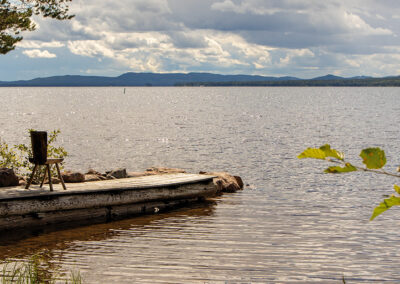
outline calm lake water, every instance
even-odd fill
[[[400,88],[146,88],[114,88],[0,88],[0,138],[10,144],[29,143],[28,129],[48,130],[61,129],[59,143],[69,151],[66,168],[83,171],[92,168],[102,171],[123,166],[132,171],[139,171],[151,166],[181,167],[190,172],[223,170],[241,176],[248,185],[244,191],[219,197],[212,202],[167,213],[53,232],[39,232],[20,241],[11,241],[0,244],[0,258],[25,259],[34,254],[43,254],[47,270],[61,272],[78,268],[87,283],[341,283],[343,275],[349,283],[400,283],[400,209],[392,209],[372,222],[367,221],[373,209],[382,199],[384,194],[391,194],[393,184],[400,181],[396,178],[359,173],[343,175],[329,175],[321,173],[328,165],[322,161],[296,159],[297,155],[306,148],[329,143],[337,149],[344,151],[350,161],[360,164],[359,151],[365,147],[378,146],[385,149],[388,161],[387,170],[394,171],[400,163]]]

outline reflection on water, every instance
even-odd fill
[[[26,258],[33,254],[45,254],[49,269],[67,271],[78,267],[87,283],[341,283],[342,274],[351,283],[396,283],[400,281],[400,273],[398,269],[400,244],[398,217],[400,208],[392,209],[372,222],[368,222],[372,210],[386,193],[390,195],[395,179],[382,176],[372,177],[366,172],[339,176],[322,174],[325,165],[313,160],[299,160],[295,157],[307,147],[328,143],[345,152],[350,161],[358,165],[360,148],[380,146],[386,150],[389,172],[400,164],[398,88],[127,88],[125,94],[118,88],[0,88],[0,97],[8,102],[0,113],[0,139],[13,143],[28,142],[29,137],[21,138],[27,128],[48,129],[61,128],[61,142],[71,154],[66,167],[85,170],[91,167],[102,170],[123,166],[131,170],[140,170],[152,166],[182,167],[192,172],[203,170],[225,170],[243,177],[251,186],[241,192],[225,195],[216,199],[214,204],[104,224],[54,231],[37,232],[21,240],[1,242],[0,253],[3,257]]]
[[[152,215],[148,215],[106,223],[84,226],[77,225],[73,228],[48,227],[39,231],[11,232],[9,234],[1,236],[0,255],[0,261],[11,260],[15,261],[27,259],[34,256],[40,259],[40,269],[67,279],[69,276],[62,267],[66,262],[66,256],[64,252],[71,251],[80,251],[80,247],[76,243],[81,242],[86,243],[95,242],[102,246],[103,243],[124,234],[130,230],[136,233],[131,233],[131,237],[140,237],[144,235],[148,229],[154,230],[161,229],[156,224],[164,219],[172,220],[179,220],[180,225],[190,220],[212,215],[216,203],[210,200],[202,203],[198,203],[166,213]],[[76,265],[71,267],[71,271],[75,271]],[[16,236],[19,233],[23,233],[23,235]],[[8,267],[13,267],[11,262]]]
[[[24,233],[24,236],[16,236],[13,231],[9,234],[1,236],[0,255],[0,260],[4,260],[8,258],[20,258],[29,255],[42,255],[40,254],[48,255],[50,251],[57,250],[62,250],[72,247],[76,241],[100,241],[109,239],[118,236],[120,232],[128,230],[134,230],[140,227],[148,227],[154,222],[167,218],[176,218],[184,220],[195,217],[210,216],[216,203],[210,200],[202,203],[198,203],[168,212],[160,214],[139,216],[133,218],[105,223],[88,225],[86,226],[79,224],[68,224],[71,228],[65,227],[61,228],[58,226],[42,228],[38,231],[33,230],[31,231],[18,232],[18,234]]]

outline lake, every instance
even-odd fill
[[[391,283],[400,281],[400,234],[399,211],[396,207],[369,223],[369,216],[385,195],[393,193],[393,183],[400,183],[397,178],[361,172],[342,175],[329,175],[322,172],[329,164],[315,160],[300,160],[295,157],[307,147],[318,147],[326,143],[345,152],[347,159],[361,166],[360,150],[367,147],[380,147],[386,151],[388,171],[395,171],[400,164],[400,88],[344,88],[222,87],[218,88],[142,87],[114,88],[0,88],[0,139],[10,144],[29,143],[28,129],[47,130],[60,129],[59,142],[70,153],[65,164],[67,169],[86,171],[90,168],[102,171],[125,166],[130,171],[140,171],[152,166],[180,167],[190,172],[207,171],[225,171],[241,176],[247,185],[242,192],[223,195],[210,202],[166,213],[58,231],[40,231],[21,240],[4,242],[0,246],[0,258],[26,259],[33,254],[43,255],[48,271],[80,270],[86,283],[340,283],[343,275],[349,283]]]

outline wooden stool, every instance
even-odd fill
[[[32,148],[33,157],[28,160],[35,165],[31,175],[26,185],[25,189],[29,189],[34,177],[35,172],[39,166],[45,165],[47,170],[45,170],[43,179],[41,183],[40,187],[42,187],[45,179],[48,174],[49,181],[50,191],[53,191],[53,188],[51,178],[51,165],[55,164],[57,170],[58,176],[60,180],[64,190],[67,190],[62,177],[58,163],[59,164],[65,159],[61,158],[49,159],[47,157],[47,132],[43,131],[30,131],[31,138]]]

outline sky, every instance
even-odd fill
[[[380,77],[400,74],[400,1],[393,0],[215,0],[73,0],[70,5],[71,12],[76,17],[69,21],[60,21],[35,17],[36,31],[23,34],[24,39],[15,50],[6,55],[0,55],[0,81],[7,81],[59,75],[84,75],[117,76],[126,72],[155,72],[159,73],[180,72],[207,72],[223,74],[253,74],[269,76],[295,76],[301,78],[311,78],[328,74],[349,77],[362,75]]]

